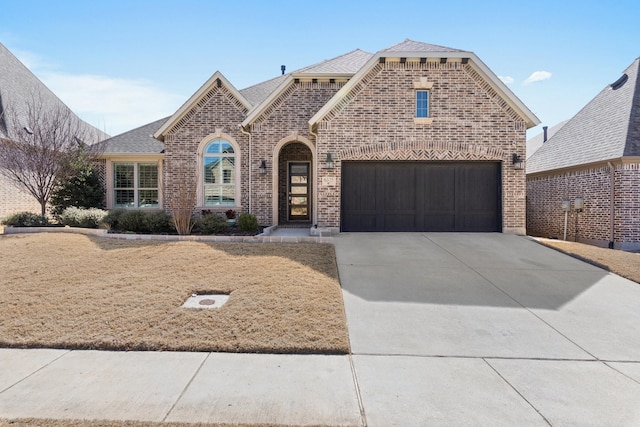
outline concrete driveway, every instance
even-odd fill
[[[365,417],[368,426],[457,425],[640,425],[640,285],[540,245],[526,237],[498,234],[420,233],[344,233],[334,239],[344,296],[355,371]]]

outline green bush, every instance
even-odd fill
[[[58,221],[63,225],[74,227],[91,228],[97,228],[102,222],[107,215],[107,212],[103,210],[94,208],[90,209],[85,209],[74,207],[67,207],[58,217]]]
[[[105,191],[100,178],[99,174],[95,168],[88,164],[77,164],[74,169],[74,173],[70,176],[58,182],[53,191],[50,202],[54,216],[61,215],[64,210],[69,207],[90,208],[104,208]]]
[[[210,214],[205,214],[197,221],[196,225],[197,229],[203,234],[218,234],[223,233],[227,231],[229,226],[227,222],[226,217],[218,214],[212,213],[208,213]]]
[[[9,216],[2,221],[3,225],[18,227],[30,227],[45,226],[49,225],[48,219],[46,217],[30,212],[21,212]]]
[[[146,212],[138,210],[130,210],[122,213],[118,219],[117,225],[117,229],[122,231],[126,231],[136,233],[144,233],[150,231],[148,225]]]
[[[163,211],[157,212],[150,212],[146,213],[146,219],[147,227],[151,233],[171,233],[176,231],[171,215]]]
[[[103,218],[102,222],[106,227],[107,229],[112,230],[119,230],[119,220],[122,215],[126,212],[124,209],[115,209],[109,211],[107,215]]]
[[[258,230],[258,222],[257,218],[255,214],[247,213],[242,213],[237,220],[237,225],[240,230],[244,232],[250,232]]]

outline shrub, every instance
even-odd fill
[[[244,232],[249,232],[254,231],[258,229],[258,222],[257,218],[255,214],[247,213],[242,213],[238,218],[237,225],[240,230]]]
[[[107,215],[107,212],[103,210],[94,208],[90,209],[85,209],[74,207],[68,207],[59,215],[58,219],[61,224],[73,227],[93,228],[97,228]]]
[[[98,173],[91,165],[85,164],[81,164],[76,166],[73,174],[69,177],[60,181],[56,186],[53,191],[50,201],[54,215],[58,216],[69,207],[92,208],[104,208],[105,192]]]
[[[115,209],[109,211],[107,215],[103,218],[102,222],[105,227],[110,230],[117,230],[120,228],[118,223],[120,218],[126,211],[123,209]]]
[[[227,222],[226,217],[213,213],[203,215],[197,222],[197,227],[199,231],[203,234],[218,234],[223,233],[227,231],[229,226]]]
[[[167,213],[163,211],[157,212],[150,212],[146,213],[146,221],[148,230],[152,233],[167,233],[176,232],[172,217]]]
[[[123,231],[127,231],[136,233],[145,232],[149,231],[148,223],[146,218],[147,216],[145,212],[138,210],[129,210],[123,212],[119,217],[117,223],[116,229]]]
[[[3,220],[2,223],[5,225],[17,227],[28,227],[45,226],[49,225],[48,219],[46,217],[30,212],[22,212],[11,215]]]

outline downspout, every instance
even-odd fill
[[[248,200],[248,213],[252,213],[252,136],[251,132],[247,132],[241,124],[239,124],[239,128],[241,132],[249,137],[249,158],[248,177],[249,181],[248,182],[248,189],[249,193]]]
[[[314,139],[315,147],[315,160],[314,169],[313,192],[313,225],[316,229],[318,225],[318,180],[319,176],[318,159],[318,137],[317,133],[314,133],[310,124],[309,126],[309,134],[313,135]]]
[[[610,171],[610,225],[609,227],[610,239],[608,247],[612,250],[614,247],[614,240],[615,208],[615,170],[613,164],[609,161],[608,164]]]

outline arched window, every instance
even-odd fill
[[[232,145],[229,141],[222,139],[214,139],[206,145],[203,151],[203,204],[206,206],[236,206],[236,165],[235,158],[236,154]]]

